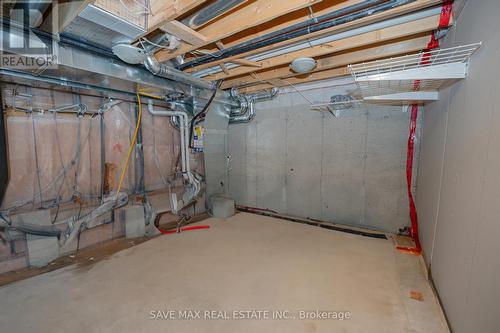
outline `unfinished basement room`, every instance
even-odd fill
[[[29,333],[143,332],[426,333],[500,333],[500,0],[0,0],[0,332]]]

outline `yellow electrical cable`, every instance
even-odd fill
[[[138,117],[134,134],[133,138],[128,151],[127,158],[123,167],[119,183],[117,190],[117,199],[119,194],[119,193],[123,184],[125,173],[127,169],[133,149],[135,144],[140,126],[142,115],[142,108],[140,96],[140,95],[139,91],[137,94],[138,112]]]
[[[144,91],[140,91],[139,94],[143,96],[152,98],[157,99],[163,100],[164,99],[159,96],[143,92]]]

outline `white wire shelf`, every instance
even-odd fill
[[[469,59],[481,45],[481,42],[468,45],[424,51],[415,54],[363,63],[348,65],[349,70],[356,82],[362,97],[366,100],[376,101],[385,100],[384,95],[391,95],[391,101],[399,96],[409,102],[417,100],[421,101],[434,100],[430,96],[437,98],[437,94],[420,94],[416,92],[436,92],[442,87],[467,77]]]

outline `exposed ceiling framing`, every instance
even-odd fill
[[[374,6],[389,4],[391,0],[370,1],[364,0],[151,0],[143,2],[148,12],[142,37],[151,38],[163,33],[176,36],[180,41],[180,45],[173,49],[159,48],[155,55],[159,62],[182,58],[190,65],[183,66],[184,71],[209,81],[223,80],[222,89],[238,88],[243,92],[254,92],[260,90],[348,75],[346,65],[420,51],[426,48],[435,30],[446,28],[442,23],[440,12],[443,0],[404,0],[392,7],[324,28],[315,30],[267,45],[263,43],[252,49],[247,49],[221,57],[212,55],[271,33],[281,32],[285,28],[341,10],[348,10],[357,6],[356,10],[341,14],[346,15]],[[60,26],[61,30],[89,4],[104,7],[105,0],[91,0],[70,2],[59,10]],[[299,75],[291,71],[289,64],[298,57],[311,57],[317,61],[317,65],[311,72]],[[220,12],[206,11],[212,13],[201,23],[191,24],[190,17],[214,6],[230,4]],[[122,0],[126,4],[137,4],[143,0]],[[192,61],[205,55],[204,62]],[[385,27],[384,22],[392,22]],[[430,15],[419,15],[425,12]]]

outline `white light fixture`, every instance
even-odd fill
[[[316,66],[316,62],[314,59],[306,57],[302,57],[304,58],[298,58],[292,61],[290,65],[291,69],[296,73],[300,74],[309,72],[315,68]]]
[[[147,56],[144,50],[140,48],[127,44],[119,44],[112,47],[113,53],[121,59],[121,60],[130,64],[140,64],[144,62]]]

